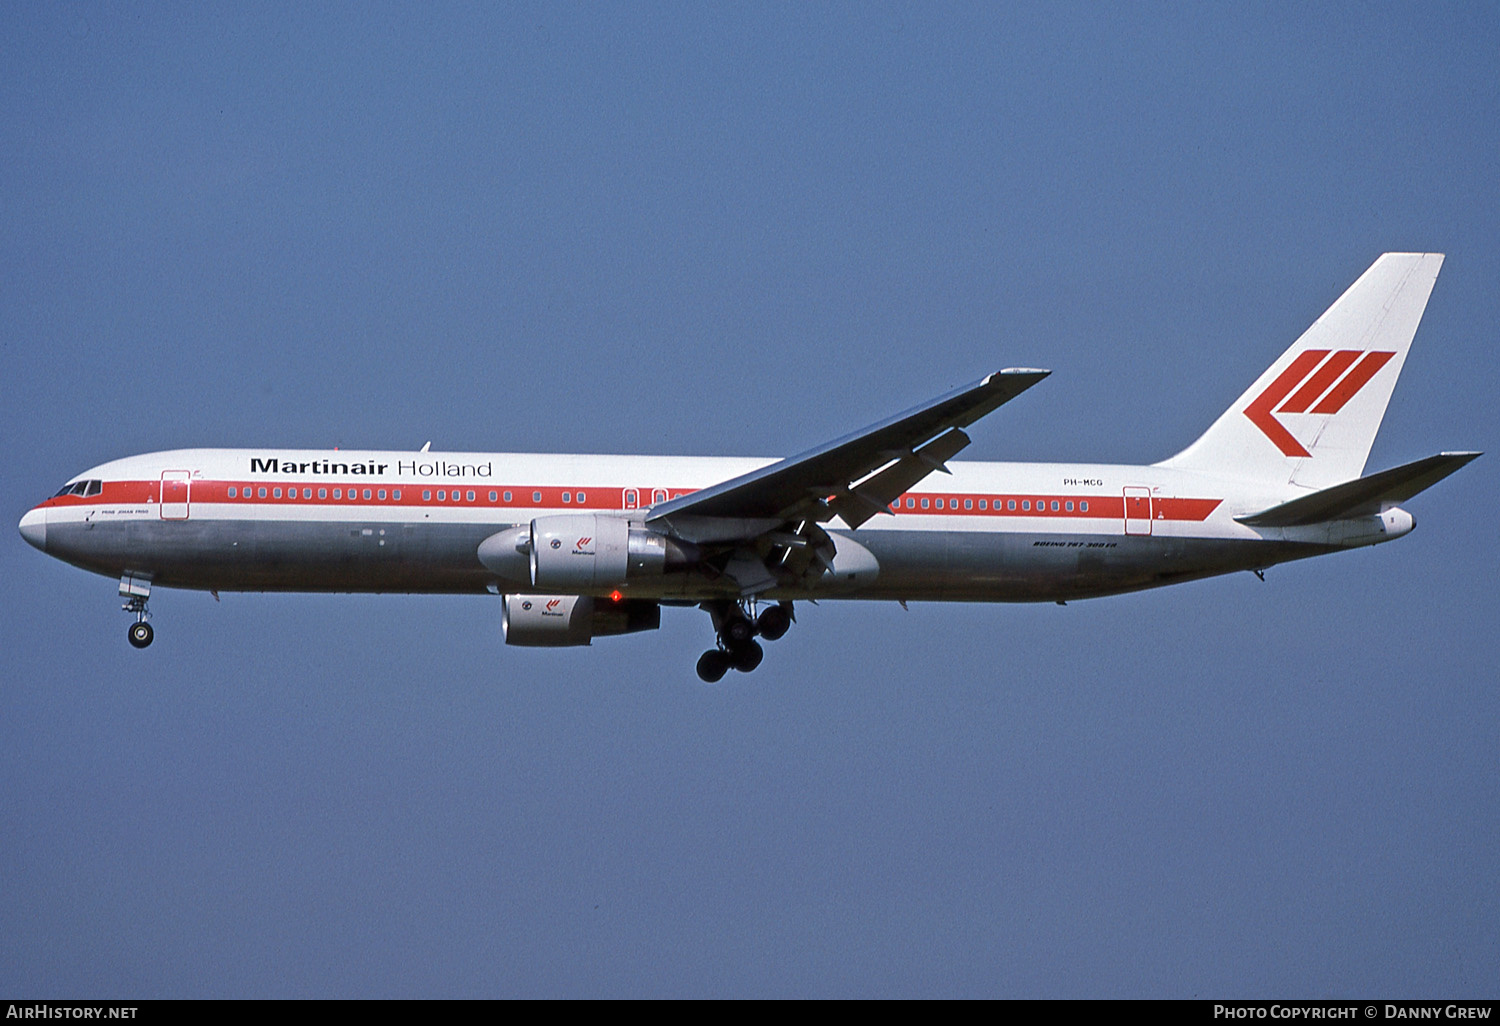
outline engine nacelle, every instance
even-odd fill
[[[678,542],[617,517],[592,515],[559,515],[534,519],[531,523],[529,545],[530,576],[533,587],[559,592],[598,593],[624,585],[630,579],[660,575],[669,569],[689,564],[697,555]]]
[[[589,646],[593,637],[609,636],[658,629],[660,625],[660,607],[655,601],[635,600],[612,601],[577,595],[505,595],[503,611],[503,631],[506,644],[529,647]]]

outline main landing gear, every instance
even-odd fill
[[[127,573],[120,578],[119,587],[119,595],[127,600],[121,609],[136,616],[136,620],[128,628],[128,640],[134,648],[143,649],[150,645],[154,637],[154,632],[148,621],[149,613],[147,606],[152,582],[149,577]]]
[[[698,677],[708,683],[717,683],[731,668],[747,674],[758,667],[764,656],[764,648],[754,639],[758,636],[773,642],[786,633],[794,619],[793,607],[789,601],[767,607],[756,616],[754,601],[745,602],[718,601],[702,603],[702,608],[710,614],[716,631],[718,647],[704,652],[697,663]]]

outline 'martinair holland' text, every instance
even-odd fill
[[[381,475],[387,472],[390,465],[386,463],[362,462],[334,462],[329,460],[293,461],[276,458],[250,458],[250,471],[253,474],[342,475]],[[487,478],[492,476],[492,463],[474,464],[459,464],[439,460],[426,462],[398,462],[396,474],[423,477],[470,477]]]

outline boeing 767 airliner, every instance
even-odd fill
[[[1197,441],[1170,459],[1149,466],[955,462],[970,440],[964,429],[1048,376],[1045,370],[1010,368],[859,431],[786,459],[244,449],[175,450],[119,459],[83,472],[21,518],[20,532],[36,549],[118,581],[136,648],[152,643],[147,601],[153,586],[250,591],[490,593],[500,596],[506,643],[533,646],[588,645],[594,637],[656,629],[662,606],[699,606],[710,614],[718,641],[696,665],[705,682],[758,666],[764,653],[756,637],[775,641],[789,629],[795,601],[836,598],[911,601],[1064,601],[1165,585],[1388,541],[1413,529],[1402,503],[1480,455],[1452,451],[1363,477],[1364,465],[1444,258],[1439,254],[1389,253],[1380,257]]]

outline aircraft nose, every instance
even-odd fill
[[[19,525],[20,534],[30,544],[40,550],[45,551],[46,547],[47,521],[47,510],[38,508],[28,511],[22,518]]]

